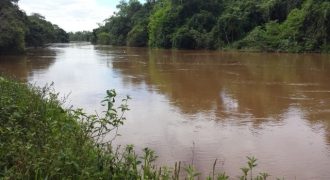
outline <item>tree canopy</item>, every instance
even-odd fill
[[[0,53],[17,52],[23,52],[26,46],[43,46],[48,43],[75,41],[90,41],[96,44],[106,44],[124,46],[128,46],[188,49],[220,49],[231,48],[247,50],[276,51],[303,52],[330,52],[330,47],[330,2],[326,0],[210,0],[148,0],[143,4],[137,0],[121,0],[117,7],[117,11],[91,32],[85,31],[67,34],[64,30],[48,21],[41,14],[33,14],[28,16],[20,10],[17,4],[18,0],[1,0],[0,5]]]
[[[102,44],[137,46],[145,46],[165,48],[192,49],[217,49],[228,48],[247,49],[269,51],[288,51],[292,52],[313,51],[329,51],[330,15],[330,2],[326,0],[217,0],[149,0],[142,4],[137,0],[132,0],[126,1],[122,0],[117,7],[118,11],[109,18],[105,20],[105,23],[98,28],[93,30],[92,42]]]
[[[62,29],[58,26],[53,24],[45,19],[42,15],[36,13],[28,16],[21,10],[19,8],[17,4],[18,0],[1,0],[0,3],[0,54],[11,53],[19,53],[24,52],[26,46],[30,46],[34,47],[43,46],[48,43],[63,42],[69,42],[69,35]]]

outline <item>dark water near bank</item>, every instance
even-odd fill
[[[218,158],[217,170],[226,172],[233,177],[241,174],[239,168],[245,166],[246,156],[255,155],[259,160],[259,171],[269,172],[273,178],[282,176],[288,179],[330,179],[330,56],[317,54],[300,54],[245,53],[208,51],[188,51],[102,46],[93,46],[87,43],[77,43],[73,44],[58,44],[43,50],[32,50],[25,56],[0,56],[0,72],[11,75],[38,85],[54,82],[56,91],[64,95],[70,94],[67,104],[85,108],[88,112],[101,111],[100,103],[107,89],[116,89],[121,98],[128,94],[133,98],[129,103],[131,109],[127,114],[127,122],[120,130],[121,137],[116,140],[120,144],[134,144],[139,150],[147,146],[155,150],[159,156],[158,162],[172,166],[175,161],[192,162],[205,176],[210,173],[214,160]]]

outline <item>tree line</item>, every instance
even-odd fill
[[[117,6],[117,12],[105,20],[103,24],[91,32],[83,31],[72,33],[67,33],[62,29],[48,21],[39,14],[26,15],[17,5],[18,0],[0,0],[0,54],[11,52],[23,52],[26,46],[36,47],[55,42],[82,41],[90,41],[95,44],[103,44],[123,46],[129,46],[186,49],[233,49],[288,52],[330,52],[330,2],[326,0],[199,0],[146,0],[145,4],[137,0],[121,1]]]
[[[69,42],[69,35],[62,29],[58,26],[46,20],[42,15],[35,13],[29,16],[18,7],[18,0],[1,0],[0,3],[0,54],[15,53],[23,53],[26,47],[37,47],[44,46],[49,43],[65,42]]]
[[[71,32],[67,33],[69,34],[69,40],[72,41],[85,41],[89,42],[92,41],[92,36],[93,36],[92,32],[88,31],[78,31],[76,32]]]
[[[273,51],[306,52],[330,52],[329,42],[330,38],[330,2],[326,0],[207,0],[148,0],[143,4],[136,0],[132,0],[126,1],[122,0],[117,6],[118,11],[105,20],[104,24],[93,30],[91,40],[93,43],[126,46],[145,46],[161,48],[194,49],[222,49],[229,48],[250,50]]]

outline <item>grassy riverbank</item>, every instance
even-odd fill
[[[116,94],[113,90],[107,91],[106,97],[102,103],[105,107],[105,111],[99,115],[87,115],[80,109],[62,109],[62,102],[49,86],[43,88],[39,88],[23,83],[0,77],[0,158],[0,179],[114,179],[177,179],[185,177],[187,179],[193,179],[200,175],[193,166],[189,165],[185,166],[180,163],[176,163],[174,167],[157,167],[153,164],[156,159],[155,152],[147,148],[144,149],[142,155],[137,155],[134,150],[133,146],[129,145],[122,149],[110,146],[112,138],[107,140],[109,134],[115,137],[116,129],[124,123],[125,119],[123,115],[128,110],[127,101],[129,97],[123,100],[121,105],[117,107],[113,106]],[[256,164],[256,158],[249,158],[247,167],[241,169],[243,173],[241,179],[248,179],[252,178],[252,172]],[[215,168],[215,163],[213,169],[210,166],[210,175],[207,179],[215,179],[224,180],[229,178],[225,173],[217,174]],[[254,172],[259,180],[266,179],[268,175],[265,173],[258,174]]]

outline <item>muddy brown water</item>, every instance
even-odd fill
[[[46,49],[31,49],[25,56],[0,56],[0,72],[40,86],[53,82],[55,90],[63,95],[68,95],[66,106],[82,107],[91,113],[102,110],[100,103],[107,89],[116,89],[120,99],[129,94],[132,98],[129,103],[131,110],[126,114],[127,122],[118,132],[122,135],[115,140],[117,144],[134,144],[137,150],[147,147],[154,149],[159,157],[156,163],[171,165],[178,161],[188,164],[192,162],[204,177],[211,172],[214,160],[219,159],[216,168],[219,172],[225,171],[234,178],[241,174],[239,167],[245,167],[246,156],[254,156],[258,158],[258,172],[267,172],[272,175],[271,179],[278,177],[289,179],[330,179],[330,56],[319,54],[240,53],[236,52],[168,50],[104,46],[94,46],[88,43],[73,43],[69,44],[55,44]]]

